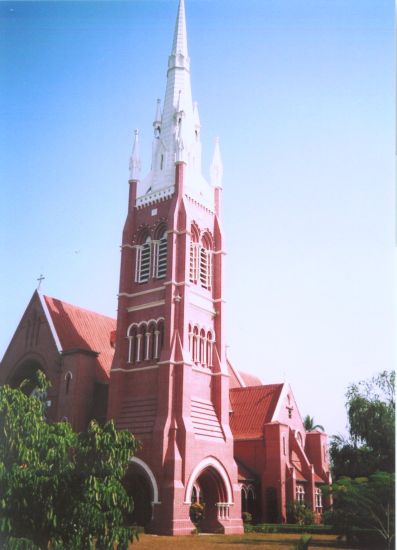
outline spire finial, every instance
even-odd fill
[[[185,57],[188,58],[187,39],[185,9],[184,0],[180,0],[179,3],[178,12],[174,34],[173,44],[172,49],[171,55],[176,55],[181,54]]]
[[[214,187],[218,188],[222,188],[223,168],[220,152],[219,143],[219,137],[217,137],[215,141],[215,145],[214,149],[213,158],[210,167],[210,177],[211,183]]]
[[[157,98],[157,104],[156,108],[155,119],[153,123],[155,139],[160,137],[161,129],[161,122],[162,118],[161,107],[161,100]]]
[[[130,180],[135,180],[136,182],[139,178],[141,167],[140,151],[139,142],[139,131],[137,128],[134,132],[134,141],[129,165],[130,175]]]

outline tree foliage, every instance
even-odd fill
[[[333,468],[334,477],[345,475],[352,477],[365,476],[380,470],[394,473],[395,467],[395,399],[394,395],[395,381],[395,372],[384,371],[370,379],[349,386],[346,394],[347,400],[346,404],[349,423],[349,438],[334,436],[331,442],[330,451]]]
[[[373,529],[378,534],[379,540],[383,540],[385,547],[390,548],[394,538],[395,526],[395,475],[385,472],[379,472],[370,476],[353,479],[344,476],[331,486],[322,488],[324,492],[332,491],[334,503],[333,509],[325,520],[329,522],[349,539],[353,538],[354,530],[358,528]]]
[[[309,416],[311,415],[306,415],[303,420],[304,427],[307,432],[310,432],[320,428],[321,431],[325,431],[323,426],[318,424],[315,424],[314,417]]]
[[[102,428],[93,420],[85,433],[76,434],[68,422],[50,424],[45,421],[45,400],[27,396],[21,390],[3,386],[0,390],[0,525],[1,547],[12,549],[86,549],[99,548],[105,550],[115,548],[126,549],[135,534],[134,528],[124,526],[124,514],[132,510],[133,504],[123,487],[122,482],[130,457],[137,451],[137,443],[130,433],[116,430],[112,421]],[[44,396],[48,385],[40,371],[38,375],[39,398]]]

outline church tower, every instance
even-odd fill
[[[194,526],[189,517],[191,503],[199,500],[205,503],[205,517],[201,524],[202,530],[211,532],[242,533],[240,490],[237,481],[237,468],[233,458],[233,440],[229,425],[229,378],[226,365],[223,324],[222,269],[224,252],[220,215],[223,170],[218,141],[215,145],[209,182],[203,177],[201,167],[201,130],[197,104],[192,102],[184,0],[180,0],[171,54],[169,58],[164,103],[158,100],[153,125],[152,163],[149,173],[142,180],[138,130],[136,131],[130,162],[128,215],[123,229],[115,354],[110,379],[108,417],[115,419],[118,428],[130,430],[142,443],[141,452],[131,460],[131,470],[138,480],[131,487],[146,486],[150,499],[149,530],[163,534],[190,534]]]

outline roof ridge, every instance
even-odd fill
[[[116,322],[117,319],[108,315],[97,312],[90,309],[79,306],[51,296],[45,295],[43,295],[44,298],[59,302],[67,306],[89,313],[111,320]]]

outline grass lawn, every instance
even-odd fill
[[[172,537],[148,535],[142,534],[139,541],[130,546],[130,550],[138,550],[187,549],[192,550],[201,549],[208,550],[212,549],[225,550],[231,549],[236,550],[258,547],[262,550],[290,550],[294,542],[298,541],[301,535],[297,534],[270,534],[248,533],[244,535],[197,535],[177,537]],[[313,535],[309,550],[333,550],[338,549],[353,550],[351,547],[337,540],[336,535]]]

